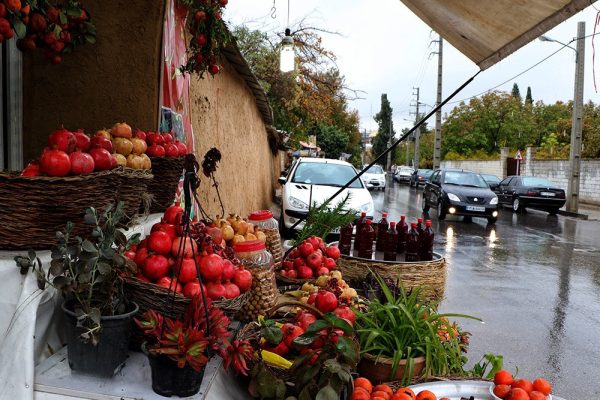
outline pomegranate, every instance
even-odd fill
[[[203,292],[206,293],[206,287],[202,288],[200,282],[196,279],[185,284],[183,288],[183,295],[186,297],[191,298],[197,295],[201,295],[203,288]]]
[[[213,75],[215,75],[219,73],[220,72],[220,68],[219,65],[215,64],[211,64],[208,69],[210,74]],[[216,12],[215,16],[216,18],[216,14],[217,14]]]
[[[248,271],[241,265],[234,273],[233,282],[236,286],[238,286],[241,292],[243,293],[250,290],[252,283],[252,274]]]
[[[175,205],[171,205],[173,206],[168,207],[165,212],[164,215],[164,221],[169,224],[175,224],[176,222],[176,217],[178,213],[183,213],[184,211],[182,207]]]
[[[162,134],[163,140],[165,145],[171,143],[173,143],[173,135],[170,133],[164,133]]]
[[[222,236],[224,241],[229,241],[233,239],[235,235],[233,228],[229,225],[225,223],[224,222],[221,226]]]
[[[30,23],[29,25],[34,32],[45,32],[46,28],[47,28],[47,24],[46,20],[42,14],[38,13],[32,13],[30,16]]]
[[[113,126],[111,130],[111,134],[116,137],[118,137],[130,139],[132,136],[132,128],[127,124],[123,122],[124,123],[117,123]]]
[[[315,304],[317,308],[320,312],[326,313],[334,311],[338,307],[338,302],[336,296],[331,292],[323,290],[320,290],[317,295],[315,300]]]
[[[60,150],[64,152],[69,153],[75,149],[77,142],[74,134],[63,127],[51,133],[48,138],[48,143],[49,147]]]
[[[311,293],[308,298],[307,301],[308,304],[313,305],[315,302],[317,295],[317,293]]]
[[[337,266],[336,263],[335,259],[327,257],[324,260],[324,266],[330,271],[336,269]]]
[[[94,160],[90,154],[79,151],[73,151],[69,156],[71,165],[71,169],[70,171],[72,175],[81,175],[90,173],[94,171],[95,165]]]
[[[298,246],[298,250],[299,250],[301,256],[306,257],[308,257],[315,250],[316,250],[311,243],[307,241],[302,242],[302,244]]]
[[[133,138],[131,139],[132,147],[132,152],[137,155],[140,155],[146,152],[147,148],[147,145],[145,141],[140,138]]]
[[[172,143],[170,143],[165,145],[165,152],[167,157],[178,157],[179,155],[179,151],[176,145]]]
[[[316,275],[319,276],[324,276],[329,274],[329,269],[327,267],[323,266],[321,267],[319,267],[316,271]]]
[[[137,272],[139,273],[135,275],[135,278],[139,280],[147,283],[151,283],[151,281],[145,276],[141,273]]]
[[[157,280],[163,277],[168,273],[169,269],[169,264],[167,258],[161,255],[156,255],[154,254],[147,257],[144,262],[142,269],[145,276],[152,280]]]
[[[294,267],[293,262],[288,260],[286,260],[282,262],[282,268],[288,271],[293,269]]]
[[[116,161],[112,156],[110,152],[103,148],[92,148],[89,153],[93,159],[95,164],[95,169],[98,171],[108,170],[113,168],[113,159]]]
[[[226,281],[224,285],[226,291],[225,298],[230,299],[236,298],[236,297],[240,296],[240,291],[239,287],[235,285],[235,284],[228,281]]]
[[[177,147],[179,152],[179,156],[181,157],[186,155],[188,151],[187,152],[187,147],[184,143],[177,141],[176,140],[175,144]]]
[[[145,132],[140,130],[141,129],[136,129],[136,131],[134,135],[135,138],[138,138],[144,141],[146,141],[146,134]]]
[[[313,271],[311,268],[304,265],[296,269],[297,271],[298,278],[303,279],[309,279],[313,277]]]
[[[117,165],[125,167],[127,166],[127,158],[121,154],[115,153],[113,153],[112,156],[116,159],[117,163]]]
[[[167,223],[163,221],[164,222],[157,223],[152,226],[151,233],[157,231],[162,231],[167,232],[172,241],[176,239],[176,233],[175,226],[171,224],[167,224]]]
[[[200,33],[196,36],[195,40],[196,44],[200,47],[204,46],[207,42],[207,38],[205,34],[204,33]]]
[[[127,167],[138,170],[143,169],[143,165],[144,161],[142,157],[133,154],[129,154],[127,157]]]
[[[283,335],[283,341],[285,342],[286,346],[291,347],[294,339],[304,333],[304,331],[301,327],[291,323],[285,323],[281,328]]]
[[[222,258],[218,255],[213,253],[213,254],[206,255],[200,258],[200,271],[202,278],[208,281],[215,281],[220,280],[223,272],[223,267]],[[234,283],[238,284],[236,283],[234,275]],[[240,289],[243,288],[239,285]]]
[[[171,250],[172,241],[168,233],[163,231],[156,231],[151,233],[149,238],[148,245],[149,250],[159,254],[167,256]]]
[[[29,163],[28,164],[23,170],[20,175],[21,176],[39,176],[41,172],[40,173],[40,168],[39,163],[34,161]]]
[[[176,280],[178,279],[171,279],[170,277],[164,276],[158,280],[156,284],[171,291],[171,292],[182,293],[182,285]]]
[[[302,267],[307,267],[306,262],[303,258],[297,257],[299,258],[294,259],[293,263],[293,267],[297,270],[298,270]]]
[[[146,141],[151,145],[163,145],[164,143],[164,138],[159,134],[155,132],[148,132],[146,136]]]
[[[288,272],[287,270],[287,275],[289,278],[296,279],[298,276],[298,274],[296,270],[289,270]]]
[[[82,131],[84,130],[79,130],[74,133],[74,135],[76,142],[76,148],[84,152],[86,152],[90,149],[91,143],[91,138]]]
[[[133,148],[133,143],[128,139],[121,137],[116,137],[112,142],[114,151],[125,156],[127,156],[132,152]]]
[[[235,267],[231,261],[227,259],[223,259],[223,268],[222,279],[227,281],[233,279],[236,270]]]
[[[99,130],[95,133],[94,137],[99,136],[103,137],[109,140],[113,139],[109,131],[105,129],[102,130]]]
[[[198,253],[197,243],[189,237],[184,238],[182,237],[177,237],[173,239],[171,250],[171,254],[176,257],[182,255],[186,258],[191,258]],[[170,224],[164,224],[173,228],[175,231],[175,226]]]
[[[143,162],[142,165],[142,169],[146,169],[146,170],[151,168],[151,161],[149,157],[144,153],[143,153],[139,156],[141,157]]]
[[[211,237],[214,243],[221,243],[221,242],[223,239],[223,233],[220,228],[214,227],[212,227],[208,229],[208,233]]]
[[[110,160],[111,168],[116,168],[118,166],[118,162],[115,156],[111,154]]]
[[[323,263],[323,258],[320,252],[321,251],[315,251],[310,254],[307,258],[306,263],[308,266],[314,270],[316,270],[321,267],[322,261]]]
[[[112,152],[113,148],[113,144],[112,144],[111,140],[103,136],[94,136],[90,141],[90,147],[91,149],[98,148],[102,148],[110,152]]]
[[[305,311],[302,311],[296,318],[296,322],[302,329],[306,331],[310,325],[316,321],[317,319],[314,315],[309,312]]]
[[[130,260],[134,260],[136,255],[136,253],[135,251],[130,249],[131,250],[127,250],[124,252],[124,256],[130,259]]]
[[[222,298],[226,296],[226,289],[221,283],[209,282],[206,284],[207,294],[210,299],[215,300]]]
[[[356,316],[355,314],[349,307],[345,306],[342,306],[335,309],[334,312],[336,316],[345,320],[353,327],[356,320]]]
[[[134,260],[134,261],[138,267],[141,267],[148,256],[148,252],[147,248],[143,247],[138,247]]]
[[[51,149],[44,152],[43,153],[40,159],[40,170],[44,173],[49,176],[66,176],[69,172],[71,168],[71,164],[69,156],[66,152],[59,150],[55,149]]]
[[[196,267],[194,259],[190,258],[185,258],[176,260],[174,267],[174,273],[181,283],[186,283],[198,278],[197,275]]]
[[[336,246],[330,246],[326,249],[326,253],[327,257],[334,259],[332,260],[337,260],[340,256],[340,251],[338,247]]]
[[[166,151],[165,153],[165,149],[162,145],[158,145],[154,144],[147,148],[146,152],[149,156],[154,157],[165,157]]]

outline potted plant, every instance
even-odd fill
[[[247,374],[245,363],[244,353],[247,349],[244,343],[236,342],[231,343],[229,328],[230,321],[222,310],[212,304],[210,298],[203,299],[199,294],[192,298],[181,320],[174,320],[152,310],[147,311],[140,319],[134,318],[135,323],[142,331],[147,341],[142,345],[142,349],[148,357],[151,368],[152,387],[155,392],[164,396],[176,395],[182,397],[191,396],[198,392],[204,375],[204,368],[213,352],[223,356],[226,366],[230,365],[237,371],[243,374]]]
[[[375,299],[370,302],[366,311],[357,312],[356,329],[361,347],[361,360],[358,366],[358,372],[372,381],[378,383],[386,381],[398,380],[407,385],[414,376],[440,376],[464,373],[463,367],[467,360],[463,353],[467,350],[469,333],[461,331],[458,325],[449,323],[448,317],[462,317],[480,320],[464,314],[439,314],[433,305],[429,304],[421,298],[419,289],[408,292],[400,285],[392,291],[378,274],[376,278],[383,294],[383,300]]]
[[[61,291],[64,296],[62,308],[66,316],[66,331],[69,365],[74,370],[99,376],[110,377],[118,371],[126,359],[131,331],[131,318],[138,310],[137,305],[126,298],[123,293],[121,276],[127,269],[136,267],[122,253],[140,241],[138,233],[128,239],[118,227],[125,217],[123,201],[115,206],[111,204],[99,215],[96,209],[88,208],[85,212],[84,222],[90,226],[90,235],[86,238],[71,235],[74,226],[70,221],[66,225],[66,232],[56,232],[57,245],[52,248],[51,256],[52,260],[47,274],[33,251],[29,252],[28,257],[20,256],[14,257],[23,274],[32,268],[37,275],[39,288],[49,284]]]

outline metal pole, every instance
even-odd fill
[[[392,125],[392,117],[390,112],[389,127],[389,132],[388,147],[390,147],[393,142]],[[391,157],[392,153],[390,150],[387,155],[387,163],[385,171],[387,171],[390,169],[391,165]]]
[[[420,136],[420,124],[415,131],[414,154],[413,167],[415,170],[419,168],[420,148],[420,142],[419,144]],[[416,87],[416,114],[415,125],[420,120],[419,107],[420,104],[419,99],[419,95],[420,89]]]
[[[571,137],[569,162],[570,168],[570,173],[567,194],[566,211],[578,213],[580,179],[580,164],[581,158],[582,136],[583,100],[583,85],[585,57],[585,21],[578,22],[577,39],[575,79]]]
[[[441,118],[442,112],[440,107],[436,113],[436,118],[435,133],[434,142],[433,165],[434,170],[439,168],[441,163]],[[437,87],[437,91],[436,106],[440,104],[442,99],[442,63],[443,53],[442,49],[443,45],[443,40],[440,34],[438,41],[438,68]]]

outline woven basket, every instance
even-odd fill
[[[409,290],[418,287],[422,287],[422,295],[431,300],[438,302],[443,300],[446,280],[446,260],[440,254],[434,253],[434,260],[430,261],[408,262],[395,262],[372,260],[343,255],[337,261],[338,268],[341,272],[345,280],[355,284],[359,283],[365,279],[369,271],[376,273],[383,277],[401,281],[405,288]]]
[[[83,222],[86,208],[93,207],[101,211],[110,203],[115,202],[120,198],[128,202],[138,201],[135,205],[127,203],[126,210],[136,209],[128,214],[132,217],[138,210],[143,193],[133,191],[143,191],[145,186],[144,182],[153,176],[147,173],[143,174],[120,167],[116,169],[77,176],[57,177],[38,176],[34,177],[21,177],[18,172],[0,172],[0,250],[47,249],[54,245],[56,241],[55,232],[64,230],[66,222],[71,220],[75,225],[72,235],[83,235],[88,233],[89,229]],[[124,190],[124,195],[120,195],[120,189]]]
[[[181,177],[183,173],[184,157],[172,158],[174,157],[151,157],[153,180],[148,183],[148,193],[152,196],[152,200],[150,208],[150,213],[163,213],[165,209],[172,205],[175,199]]]
[[[150,198],[147,191],[149,185],[153,180],[153,176],[148,170],[134,170],[126,167],[123,172],[119,174],[119,181],[118,200],[125,202],[125,212],[130,221],[139,213],[146,215],[150,212]]]

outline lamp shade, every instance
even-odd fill
[[[282,41],[280,52],[280,72],[292,72],[295,68],[295,55],[293,42],[293,38],[287,34]]]

